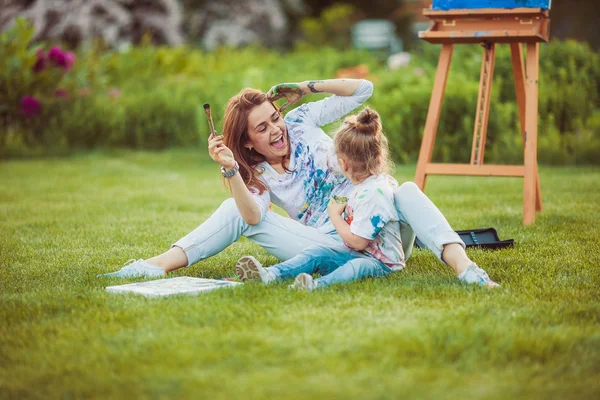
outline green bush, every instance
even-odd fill
[[[538,161],[549,164],[600,164],[600,131],[598,124],[600,109],[600,55],[591,51],[588,45],[572,41],[552,41],[549,45],[541,45],[540,71],[538,149]],[[395,72],[382,72],[371,103],[373,107],[381,112],[396,160],[403,162],[414,162],[418,156],[440,46],[424,45],[409,67]],[[479,76],[483,51],[479,45],[455,46],[433,156],[435,162],[469,162],[477,100]],[[486,162],[508,164],[523,163],[523,149],[518,111],[516,103],[510,52],[508,45],[499,45],[497,51],[485,156]]]
[[[226,101],[244,87],[255,87],[265,91],[278,82],[331,78],[342,68],[364,64],[368,65],[376,90],[368,104],[380,112],[395,160],[400,163],[414,162],[418,155],[433,83],[439,50],[439,46],[425,45],[415,53],[409,66],[391,72],[368,52],[300,44],[291,52],[283,53],[255,46],[239,49],[223,48],[210,53],[184,46],[176,48],[154,47],[146,44],[121,51],[110,51],[97,44],[89,44],[77,51],[77,59],[68,73],[50,68],[38,73],[33,72],[39,46],[30,46],[31,29],[21,21],[14,28],[0,35],[0,120],[2,124],[0,157],[61,153],[80,148],[116,147],[160,149],[172,146],[205,146],[208,128],[202,105],[210,102],[217,127],[222,126],[222,117]],[[600,164],[600,56],[581,43],[554,41],[541,47],[538,158],[540,162],[554,164]],[[482,52],[481,46],[466,46],[455,47],[433,158],[440,162],[469,162]],[[523,162],[523,149],[508,46],[498,46],[485,157],[486,162],[513,164]],[[25,117],[20,109],[23,96],[37,95],[43,105],[37,117]],[[57,98],[55,93],[58,88],[66,89],[70,96]],[[320,98],[312,95],[306,101]]]
[[[88,68],[89,60],[77,61],[74,53],[64,50],[57,46],[52,47],[40,45],[30,46],[34,30],[24,19],[18,19],[12,29],[0,35],[0,156],[45,154],[49,151],[54,153],[67,151],[71,144],[66,131],[54,132],[48,129],[50,124],[57,123],[63,113],[72,114],[77,107],[79,98],[85,96],[95,85],[94,69]]]
[[[352,25],[356,22],[359,12],[357,8],[350,4],[338,3],[329,7],[322,11],[318,18],[307,17],[301,20],[300,29],[304,41],[313,46],[331,46],[341,49],[348,49],[350,45],[350,34]]]

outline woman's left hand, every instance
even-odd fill
[[[288,107],[302,98],[305,94],[301,87],[299,83],[282,83],[272,87],[267,93],[267,98],[273,102],[280,99],[285,97],[287,101],[280,107],[280,111],[284,111]]]
[[[328,213],[330,217],[335,215],[339,216],[343,213],[345,209],[347,204],[345,203],[339,203],[334,199],[332,198],[329,203],[328,206]]]

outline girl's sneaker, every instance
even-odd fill
[[[245,281],[260,281],[266,284],[273,282],[276,279],[274,275],[262,266],[260,262],[251,256],[245,256],[240,258],[236,264],[236,274],[240,280]]]
[[[138,260],[132,259],[125,263],[123,267],[118,271],[110,273],[102,274],[97,275],[97,277],[112,277],[129,278],[144,277],[148,278],[165,277],[165,273],[163,269],[150,264],[141,259]]]
[[[289,288],[301,291],[311,291],[317,288],[317,281],[316,283],[311,275],[304,273],[300,273],[295,279],[294,283]]]
[[[464,272],[460,274],[458,278],[462,281],[466,283],[472,284],[476,284],[490,288],[497,288],[501,286],[490,279],[487,273],[482,269],[477,266],[477,264],[473,263]]]

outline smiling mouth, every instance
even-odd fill
[[[283,134],[270,143],[271,146],[278,150],[280,150],[284,148],[285,146],[285,142]]]

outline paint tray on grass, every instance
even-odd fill
[[[497,231],[493,228],[485,228],[481,229],[477,229],[456,231],[465,244],[467,248],[476,247],[490,249],[497,249],[509,247],[514,245],[514,239],[500,240]],[[426,248],[417,237],[415,241],[415,246],[419,248]]]
[[[203,292],[206,292],[222,288],[233,288],[243,283],[222,280],[188,277],[177,277],[113,286],[106,287],[106,290],[111,293],[129,293],[140,294],[149,297],[162,297],[176,295],[196,295]]]

